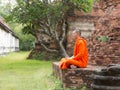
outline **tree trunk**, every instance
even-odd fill
[[[61,41],[59,42],[61,54],[63,57],[69,57]]]
[[[40,44],[44,50],[50,53],[51,54],[52,53],[57,55],[58,53],[58,57],[69,57],[66,51],[67,41],[66,43],[67,39],[67,35],[68,25],[66,21],[67,20],[62,19],[64,20],[59,21],[56,25],[56,28],[50,28],[50,24],[49,26],[48,24],[49,27],[48,27],[41,25],[41,26],[44,31],[45,32],[38,30],[36,30],[36,34],[35,35],[36,39]],[[43,34],[48,36],[52,39],[49,39],[52,41],[53,40],[56,47],[57,48],[51,48],[43,43],[43,38],[40,36]]]

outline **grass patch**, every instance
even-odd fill
[[[14,53],[10,53],[9,55],[5,56],[1,56],[0,59],[0,90],[54,90],[55,86],[55,85],[51,78],[50,77],[52,72],[51,63],[53,62],[49,61],[45,61],[31,60],[26,60],[27,55],[28,57],[29,52],[18,52]]]

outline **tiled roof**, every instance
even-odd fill
[[[2,27],[4,31],[11,33],[14,37],[18,38],[18,37],[12,30],[4,20],[0,17],[0,27]]]

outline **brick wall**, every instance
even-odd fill
[[[82,85],[86,85],[90,90],[91,88],[91,82],[92,82],[89,76],[97,69],[101,70],[100,69],[104,66],[114,63],[112,64],[120,63],[120,0],[100,0],[100,2],[95,4],[92,13],[92,15],[84,14],[79,13],[81,12],[76,12],[76,15],[71,17],[69,17],[69,30],[70,30],[68,34],[68,41],[69,50],[71,51],[73,46],[72,46],[71,42],[72,42],[70,35],[72,34],[70,32],[73,27],[76,27],[81,29],[81,26],[84,26],[84,24],[92,22],[90,23],[93,23],[94,21],[95,28],[94,32],[93,30],[91,36],[87,37],[89,50],[89,64],[95,64],[93,65],[88,65],[88,67],[86,68],[70,69],[64,70],[60,70],[57,63],[53,63],[53,68],[54,74],[56,77],[60,77],[61,81],[62,79],[63,87],[70,87],[74,86],[78,88],[78,90],[80,90],[80,89]],[[87,28],[90,28],[89,23]],[[86,28],[86,27],[87,26],[83,27]]]
[[[77,88],[74,90],[81,90],[82,87],[85,86],[89,89],[86,90],[92,90],[91,86],[92,82],[91,75],[95,72],[97,72],[104,68],[105,67],[97,66],[88,65],[87,68],[79,68],[73,69],[61,70],[59,67],[59,62],[53,62],[53,72],[55,77],[60,79],[62,82],[63,88],[67,88],[65,87],[69,88],[73,87]]]
[[[86,37],[91,36],[91,32],[95,30],[94,23],[94,22],[96,18],[97,17],[93,16],[89,13],[85,13],[75,10],[73,15],[72,13],[71,16],[68,17],[68,29],[67,38],[68,36],[67,41],[67,50],[70,56],[71,55],[72,55],[74,43],[71,37],[71,36],[73,29],[77,28],[78,29],[81,31],[81,36],[85,38],[88,38]]]
[[[88,45],[89,46],[90,60],[89,58],[90,63],[100,65],[107,65],[113,63],[118,63],[116,64],[120,63],[120,0],[100,0],[100,3],[96,3],[94,6],[94,8],[92,14],[93,16],[98,17],[98,21],[97,19],[94,23],[95,23],[95,32],[94,30],[92,34],[89,38],[89,42],[90,41]]]

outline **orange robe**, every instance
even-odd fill
[[[67,58],[63,58],[61,59],[59,67],[62,69],[67,69],[71,66],[69,65],[74,65],[81,68],[85,68],[87,66],[88,62],[88,51],[87,47],[86,40],[84,40],[84,39],[79,37],[76,41],[74,48],[74,57],[71,59]]]

